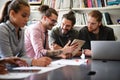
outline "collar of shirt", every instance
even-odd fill
[[[13,31],[15,31],[16,28],[15,27],[12,23],[8,20],[6,23],[9,28]],[[19,28],[19,31],[21,31],[21,28]]]
[[[41,21],[39,21],[38,24],[42,26],[39,27],[43,33],[48,33],[48,31],[46,31],[44,26],[43,26]]]

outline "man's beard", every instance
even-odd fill
[[[67,35],[69,31],[66,32],[66,34],[63,30],[63,29],[60,28],[60,35],[62,36],[66,36]]]
[[[48,29],[51,30],[52,29],[54,25],[49,23],[48,25]]]
[[[90,32],[93,32],[97,30],[97,28],[95,29],[88,28],[89,33]]]

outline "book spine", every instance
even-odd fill
[[[93,7],[92,6],[92,1],[91,0],[87,0],[88,9],[89,8]]]
[[[107,12],[103,13],[105,14],[105,17],[108,25],[113,24],[112,19],[111,21],[110,14]]]

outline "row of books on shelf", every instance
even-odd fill
[[[30,0],[28,1],[30,5],[41,5],[42,4],[42,0]]]
[[[107,6],[107,1],[105,0],[74,0],[73,7],[74,8],[86,8],[99,7],[103,7]]]
[[[119,5],[120,4],[120,0],[107,0],[107,5]]]
[[[44,3],[43,4],[49,5],[51,7],[57,9],[65,9],[78,8],[85,8],[98,7],[103,7],[113,5],[119,5],[120,4],[120,0],[44,0]]]
[[[100,7],[104,7],[114,5],[119,5],[120,4],[120,0],[72,0],[74,1],[73,6],[73,8],[87,8]]]
[[[88,14],[86,13],[75,13],[76,19],[76,24],[74,25],[86,25],[87,23]],[[107,12],[103,12],[105,13],[101,13],[103,14],[102,23],[105,25],[112,25],[113,23],[111,19],[110,14]]]

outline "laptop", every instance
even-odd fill
[[[120,41],[91,41],[91,48],[92,54],[91,55],[92,59],[96,59],[107,60],[120,60]]]

